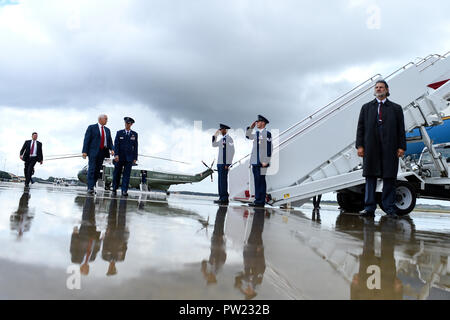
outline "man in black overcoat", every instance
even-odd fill
[[[376,199],[375,195],[377,182],[377,178],[383,178],[382,202],[384,211],[391,217],[397,217],[395,204],[396,190],[396,181],[399,163],[399,158],[403,156],[406,149],[406,144],[404,118],[403,111],[401,106],[387,99],[389,95],[389,88],[387,83],[383,79],[376,82],[374,95],[377,97],[374,100],[362,106],[359,118],[356,139],[356,147],[358,150],[358,156],[363,157],[363,175],[366,179],[365,192],[365,208],[360,214],[364,216],[373,217],[376,207]]]

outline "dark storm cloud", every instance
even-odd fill
[[[450,30],[445,14],[450,8],[449,1],[430,1],[426,3],[405,1],[280,1],[206,1],[112,1],[80,2],[79,6],[68,9],[56,1],[50,1],[44,9],[31,1],[19,4],[27,8],[27,17],[32,19],[20,34],[4,28],[0,31],[2,52],[0,56],[0,105],[20,107],[76,106],[81,109],[107,103],[122,104],[140,103],[158,112],[166,119],[203,120],[205,128],[215,127],[219,121],[242,128],[260,112],[283,128],[355,85],[345,81],[334,83],[310,83],[311,77],[341,72],[350,67],[384,62],[398,66],[418,56],[450,48]],[[367,24],[374,6],[380,10],[379,29],[369,28]],[[42,27],[33,33],[25,32],[36,25]]]

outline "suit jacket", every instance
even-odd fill
[[[404,119],[403,111],[401,106],[387,99],[383,106],[382,113],[382,143],[379,138],[377,123],[378,115],[378,103],[376,99],[362,106],[358,123],[355,148],[364,147],[363,170],[363,177],[371,176],[383,178],[397,178],[399,160],[397,154],[399,148],[406,151],[406,143]]]
[[[85,134],[83,146],[82,153],[86,153],[90,157],[96,157],[99,152],[100,152],[100,148],[101,136],[99,128],[98,123],[88,126]],[[105,138],[107,142],[107,146],[103,150],[105,158],[109,158],[109,150],[113,150],[113,146],[110,129],[104,126]]]
[[[30,158],[30,154],[31,144],[32,140],[26,140],[21,150],[20,151],[20,155],[23,156],[23,161],[28,161]],[[37,160],[38,162],[42,162],[43,161],[42,144],[41,142],[37,141],[36,140],[37,154]]]
[[[247,127],[246,136],[247,139],[253,140],[253,146],[251,155],[250,162],[253,165],[261,166],[262,162],[270,164],[271,157],[273,149],[271,132],[270,132],[265,128],[258,133],[254,134],[252,132],[253,130],[249,127]],[[257,140],[257,135],[259,137]]]
[[[222,164],[231,165],[232,163],[235,151],[233,139],[228,134],[223,137],[218,139],[217,139],[216,135],[212,137],[212,146],[214,147],[218,147],[219,149],[217,164]]]
[[[131,130],[129,135],[126,134],[126,130],[125,129],[117,131],[114,144],[114,148],[115,156],[119,155],[119,161],[126,161],[131,162],[138,159],[138,135],[135,131]]]

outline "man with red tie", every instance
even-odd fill
[[[110,150],[112,155],[114,153],[113,148],[113,144],[110,131],[111,130],[105,126],[108,120],[108,116],[103,114],[98,117],[98,123],[89,126],[86,131],[83,145],[82,154],[83,158],[89,157],[87,180],[88,180],[88,194],[94,194],[94,187],[100,175],[100,171],[102,167],[104,159],[110,157]]]
[[[389,217],[398,218],[397,213],[397,208],[395,204],[396,198],[396,181],[400,159],[406,150],[406,144],[404,118],[403,111],[401,106],[386,98],[390,95],[388,84],[383,80],[378,80],[375,85],[374,91],[375,99],[368,103],[362,106],[358,122],[355,147],[357,148],[358,156],[363,158],[363,175],[366,179],[365,192],[365,209],[359,213],[364,217],[374,217],[377,203],[376,196],[377,178],[383,179],[382,201],[383,209]]]
[[[37,141],[38,134],[36,132],[32,132],[32,140],[26,140],[20,152],[20,159],[25,162],[24,170],[25,182],[25,187],[29,187],[30,182],[34,171],[34,165],[38,162],[42,165],[43,161],[42,144],[41,142]]]

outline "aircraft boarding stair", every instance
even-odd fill
[[[267,193],[270,197],[268,202],[272,205],[301,205],[316,195],[337,191],[363,184],[362,169],[362,159],[357,156],[355,146],[357,122],[362,105],[374,99],[373,90],[376,81],[384,78],[377,74],[345,94],[284,131],[273,139],[274,149],[270,168],[266,177],[267,183]],[[405,121],[405,128],[407,132],[419,127],[442,124],[442,110],[448,107],[446,99],[450,97],[450,80],[434,91],[427,86],[450,78],[450,52],[443,56],[430,55],[416,63],[410,62],[383,79],[388,82],[391,94],[389,99],[403,106]],[[235,163],[229,174],[229,191],[232,199],[245,202],[253,200],[254,190],[248,155]],[[399,178],[415,174],[399,167]],[[442,168],[448,176],[448,165]]]

